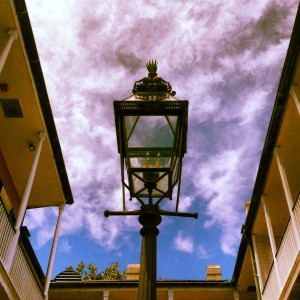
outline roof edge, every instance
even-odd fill
[[[71,282],[63,281],[65,282],[59,282],[51,281],[50,286],[50,293],[51,290],[63,288],[63,289],[82,288],[86,288],[93,287],[91,288],[108,287],[117,287],[121,288],[122,287],[126,288],[133,287],[137,287],[139,282],[138,280],[134,281],[130,280],[89,280],[91,281]],[[220,288],[224,289],[228,288],[232,289],[234,287],[230,281],[221,280],[221,281],[192,280],[157,280],[156,283],[157,288],[171,287],[178,288],[194,287],[195,288]]]
[[[44,120],[47,128],[49,138],[53,152],[55,161],[63,191],[66,203],[71,204],[74,202],[72,193],[60,145],[57,133],[51,108],[39,58],[31,25],[26,5],[24,0],[14,0],[16,12],[22,33],[27,55],[29,60],[31,69],[34,79]]]

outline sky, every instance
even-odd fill
[[[128,264],[139,263],[141,246],[140,225],[136,216],[103,218],[103,210],[122,210],[121,176],[114,121],[113,100],[121,100],[131,95],[134,82],[147,76],[146,63],[150,60],[158,60],[158,74],[171,84],[178,99],[189,100],[189,115],[187,152],[184,158],[179,210],[185,212],[198,212],[199,219],[164,217],[159,229],[157,252],[157,278],[169,279],[205,280],[207,264],[220,265],[223,272],[223,279],[231,279],[241,238],[241,227],[245,220],[244,201],[250,199],[282,69],[298,5],[297,0],[215,0],[131,1],[119,0],[103,1],[55,0],[49,1],[27,0],[27,5],[50,101],[74,198],[74,204],[65,206],[53,274],[52,278],[70,265],[77,266],[80,261],[97,264],[99,272],[117,260],[120,264],[120,270],[125,270]],[[28,210],[24,223],[30,230],[32,244],[45,273],[46,271],[58,212],[56,208]],[[163,200],[161,209],[175,210],[175,201]],[[138,201],[134,200],[127,205],[130,210],[139,208]]]

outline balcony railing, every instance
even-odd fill
[[[263,291],[263,299],[273,300],[278,298],[280,291],[276,275],[274,264],[273,263],[268,277],[267,282]]]
[[[297,200],[294,205],[293,210],[295,217],[297,225],[298,230],[300,233],[300,190],[297,197]]]
[[[263,293],[263,299],[266,300],[280,299],[280,295],[283,290],[288,282],[289,277],[295,264],[298,260],[300,256],[300,249],[297,243],[297,239],[296,235],[299,235],[300,223],[300,196],[298,196],[293,209],[293,213],[295,217],[297,225],[297,232],[295,232],[293,227],[291,217],[286,227],[280,244],[276,254],[276,261],[278,266],[279,276],[279,280],[278,280],[275,269],[274,264],[270,271],[269,276],[264,288]]]
[[[29,250],[29,256],[25,248],[25,247],[21,237],[18,244],[10,270],[7,274],[11,282],[11,284],[18,295],[20,299],[30,299],[37,300],[44,299],[42,291],[42,284],[41,280],[44,279],[38,277],[45,277],[40,275],[40,271],[36,272],[32,265],[31,258],[30,256],[34,255]],[[0,197],[0,260],[5,269],[9,247],[15,232],[13,225],[2,202]],[[35,255],[33,259],[35,262]]]
[[[1,238],[0,243],[0,258],[1,262],[5,265],[7,256],[8,254],[10,244],[12,239],[15,232],[13,225],[11,222],[5,207],[2,202],[1,197],[0,200],[0,234]]]
[[[32,271],[29,263],[20,244],[18,244],[17,248],[9,275],[10,275],[11,279],[16,290],[21,299],[32,299],[36,300],[40,299],[44,299],[41,290],[37,281],[37,279]]]

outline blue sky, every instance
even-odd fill
[[[187,153],[183,162],[183,172],[179,210],[199,213],[199,220],[164,217],[159,227],[157,276],[167,279],[205,279],[206,264],[219,264],[223,271],[223,279],[231,279],[241,235],[240,230],[245,218],[244,201],[251,198],[253,186],[283,64],[298,4],[296,0],[223,1],[219,0],[191,1],[178,0],[168,1],[97,1],[87,0],[49,1],[27,0],[28,9],[59,137],[75,202],[72,206],[65,207],[53,277],[70,265],[76,266],[82,261],[95,263],[101,271],[112,262],[120,261],[122,271],[129,263],[139,263],[141,240],[137,216],[103,218],[103,210],[121,210],[122,205],[120,172],[114,123],[113,102],[130,96],[134,82],[147,75],[145,64],[152,59],[158,60],[158,75],[170,82],[179,99],[188,99],[190,103]],[[57,215],[57,208],[29,210],[24,221],[31,233],[31,241],[45,272],[47,266]],[[161,205],[163,209],[174,209],[174,203],[166,199]],[[129,207],[133,209],[138,207],[137,201],[132,201]]]

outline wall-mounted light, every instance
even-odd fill
[[[7,83],[0,83],[0,88],[1,92],[7,92],[9,89],[9,87]]]
[[[30,151],[34,151],[35,149],[35,145],[31,143],[29,145],[29,149]]]

